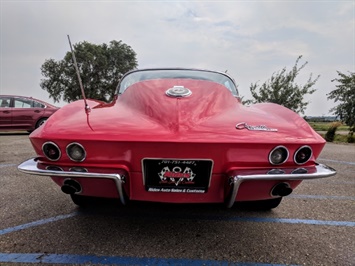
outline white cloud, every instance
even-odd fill
[[[48,94],[38,86],[41,78],[40,67],[46,58],[62,59],[69,48],[66,35],[70,34],[73,43],[85,40],[94,43],[107,43],[112,40],[121,40],[131,46],[137,53],[139,67],[183,66],[207,68],[222,71],[227,70],[236,80],[243,95],[250,98],[249,85],[259,80],[262,82],[271,77],[272,73],[286,67],[292,67],[298,55],[304,55],[303,59],[310,62],[300,76],[300,83],[304,82],[311,73],[322,76],[316,85],[318,91],[309,98],[312,102],[306,113],[312,115],[327,114],[333,103],[326,100],[326,93],[333,89],[335,85],[329,81],[336,77],[336,71],[355,71],[354,16],[355,3],[349,1],[182,1],[1,1],[1,34],[1,74],[0,93],[13,93],[29,95],[48,101]]]

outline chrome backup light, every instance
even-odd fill
[[[278,165],[282,164],[287,161],[287,160],[289,156],[289,152],[286,147],[282,146],[277,146],[270,152],[269,157],[269,162],[273,165]]]
[[[46,170],[55,171],[63,171],[63,169],[61,167],[57,166],[49,165],[51,166],[47,166],[46,169]]]
[[[89,171],[85,168],[81,167],[73,167],[69,169],[69,171],[76,172],[87,172]]]
[[[75,142],[70,144],[66,147],[66,151],[68,156],[72,161],[77,162],[82,162],[86,157],[86,152],[84,148],[81,144]]]
[[[290,173],[293,174],[307,174],[308,172],[308,170],[304,168],[298,168],[294,170]]]
[[[304,164],[309,161],[309,160],[312,156],[312,151],[311,147],[307,146],[302,146],[295,152],[294,157],[294,162],[299,165]]]
[[[285,174],[285,171],[280,169],[273,169],[269,171],[266,173],[272,175],[281,174]]]
[[[49,160],[54,161],[58,161],[61,156],[61,152],[59,148],[55,143],[51,142],[45,142],[42,146],[42,150],[44,154]]]

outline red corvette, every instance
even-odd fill
[[[145,69],[128,72],[121,80],[114,101],[108,104],[94,100],[86,100],[87,106],[80,100],[61,108],[40,128],[30,135],[31,142],[38,156],[19,165],[19,170],[26,173],[51,177],[61,188],[63,192],[70,195],[75,204],[80,206],[87,205],[92,197],[117,198],[124,204],[129,200],[174,203],[225,203],[227,207],[232,207],[235,202],[247,201],[262,209],[269,209],[277,207],[283,197],[289,195],[303,180],[328,177],[336,174],[336,170],[315,162],[326,142],[300,116],[284,107],[272,103],[255,104],[249,107],[242,106],[234,80],[224,73],[192,69]]]

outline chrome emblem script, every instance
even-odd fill
[[[279,129],[269,128],[265,125],[261,125],[253,126],[249,125],[245,122],[241,122],[236,125],[236,129],[242,130],[243,129],[247,129],[253,131],[262,131],[277,132],[278,130]]]
[[[189,89],[184,87],[185,86],[174,86],[174,87],[169,89],[166,91],[166,95],[172,97],[186,97],[191,95],[192,93]]]

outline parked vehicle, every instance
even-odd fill
[[[0,95],[0,131],[7,130],[25,130],[31,132],[42,125],[51,115],[59,109],[59,108],[52,105],[43,101],[31,97],[8,95]]]
[[[47,123],[30,135],[31,142],[38,156],[19,165],[19,170],[26,173],[51,177],[76,204],[82,206],[87,205],[92,197],[117,198],[124,204],[129,200],[174,203],[224,203],[231,208],[235,202],[251,202],[261,209],[269,209],[278,206],[282,198],[290,194],[303,180],[328,177],[336,174],[336,170],[315,162],[326,142],[300,116],[285,107],[270,103],[256,104],[249,106],[242,105],[235,81],[226,74],[207,70],[170,68],[136,70],[125,74],[117,88],[117,94],[113,102],[106,103],[95,100],[80,100],[69,104],[57,111]]]

